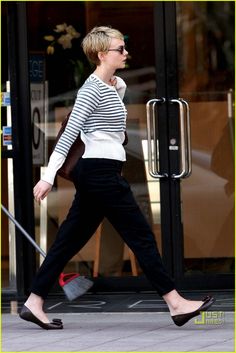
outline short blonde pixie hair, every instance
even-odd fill
[[[116,38],[121,40],[125,40],[123,34],[119,31],[110,27],[102,26],[98,26],[100,27],[94,27],[85,37],[82,42],[82,47],[85,54],[90,62],[96,65],[100,65],[100,61],[98,57],[98,53],[101,52],[107,52],[110,47],[111,40],[112,38]]]

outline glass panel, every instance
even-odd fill
[[[233,272],[234,266],[234,168],[233,115],[230,111],[233,107],[228,104],[227,98],[232,94],[230,90],[234,88],[234,3],[228,2],[191,2],[177,3],[178,42],[179,64],[179,84],[180,96],[186,99],[190,106],[193,172],[190,178],[182,181],[182,204],[184,235],[184,257],[185,271],[189,274],[195,271],[224,273]]]
[[[91,72],[91,68],[80,48],[81,41],[86,32],[98,23],[109,24],[113,27],[121,30],[125,35],[130,56],[126,70],[116,73],[126,81],[128,87],[125,99],[128,115],[127,127],[129,142],[126,148],[127,154],[127,161],[123,173],[130,183],[136,199],[146,217],[152,226],[160,248],[161,244],[159,183],[148,175],[147,168],[146,131],[146,102],[155,96],[156,85],[155,80],[153,21],[153,2],[138,2],[134,7],[132,2],[104,2],[58,2],[56,9],[53,2],[37,2],[27,3],[28,8],[29,34],[29,48],[31,56],[40,54],[46,69],[44,81],[48,81],[48,102],[49,112],[45,111],[44,118],[40,126],[37,122],[35,128],[40,128],[43,135],[45,152],[43,160],[34,166],[35,183],[44,171],[48,156],[52,150],[55,137],[61,122],[72,107],[78,89]],[[101,226],[84,248],[78,253],[66,267],[65,272],[76,270],[85,275],[120,276],[135,275],[137,270],[141,275],[141,271],[136,262],[136,270],[131,268],[132,254],[106,219]],[[52,192],[39,206],[35,204],[35,211],[37,219],[37,239],[42,248],[46,251],[53,241],[59,226],[66,216],[75,192],[73,184],[57,176]],[[44,39],[45,35],[59,36],[54,30],[58,24],[73,25],[80,36],[71,40],[72,48],[65,49],[51,38]],[[47,111],[46,95],[43,99],[43,103]],[[145,15],[145,27],[140,25]]]

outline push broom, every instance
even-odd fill
[[[93,282],[85,278],[85,277],[75,273],[69,273],[67,274],[61,273],[59,277],[59,283],[63,290],[67,298],[71,301],[86,293],[92,286]],[[25,230],[13,216],[2,204],[1,206],[2,210],[29,241],[41,255],[45,258],[46,254]]]

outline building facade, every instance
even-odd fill
[[[88,30],[97,25],[109,25],[120,30],[125,36],[129,57],[126,68],[118,73],[127,83],[125,102],[128,111],[127,130],[130,142],[126,145],[127,159],[123,174],[129,181],[137,201],[153,230],[165,265],[180,289],[234,289],[234,85],[234,25],[235,3],[230,1],[171,2],[151,1],[96,1],[48,2],[44,1],[24,2],[6,2],[2,1],[2,93],[2,132],[2,202],[42,248],[46,252],[56,235],[58,227],[66,215],[74,194],[73,184],[57,176],[52,192],[40,205],[33,202],[32,188],[44,172],[58,131],[62,120],[71,109],[78,89],[93,69],[86,59],[81,49],[81,41]],[[99,291],[151,290],[133,254],[109,223],[106,218],[87,245],[70,262],[64,272],[78,272],[94,278],[94,290]],[[4,291],[24,295],[28,292],[33,275],[43,260],[3,213],[2,215],[2,286]],[[53,293],[59,290],[56,284]]]

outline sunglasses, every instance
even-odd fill
[[[124,45],[120,46],[118,48],[112,49],[108,49],[108,51],[116,51],[120,53],[120,54],[124,54],[125,49],[126,51],[126,46]]]

